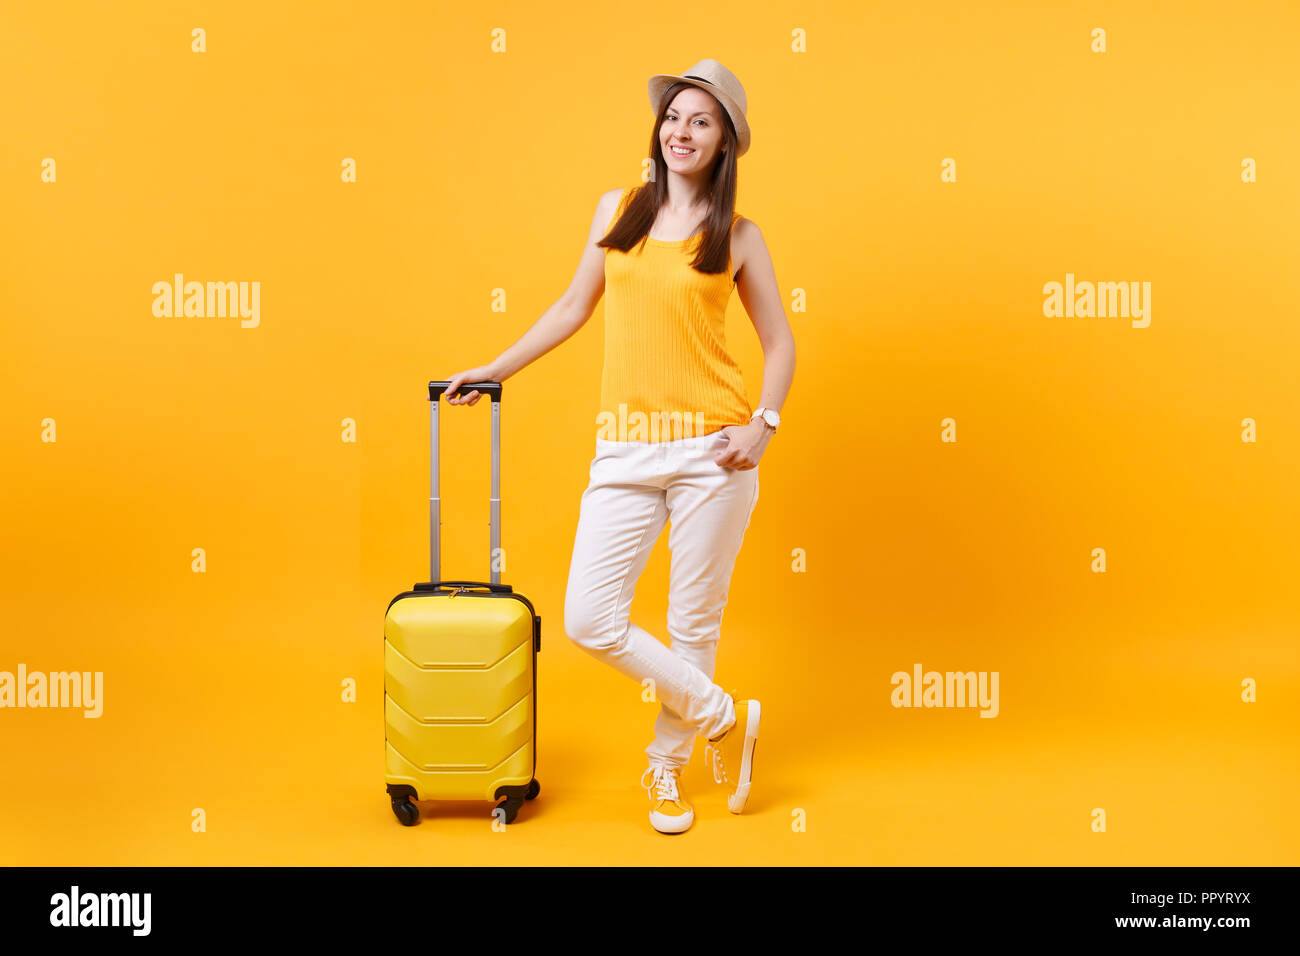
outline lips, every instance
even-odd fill
[[[683,147],[679,147],[674,144],[670,144],[670,151],[674,155],[684,158],[687,156],[691,155],[695,152],[694,148],[686,148],[688,152],[679,152],[677,151]]]

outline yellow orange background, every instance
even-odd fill
[[[104,671],[104,713],[0,709],[0,862],[12,864],[483,864],[487,863],[1272,864],[1297,862],[1300,403],[1296,400],[1300,139],[1293,3],[699,4],[6,3],[0,17],[0,154],[4,592],[0,669]],[[389,599],[427,576],[427,382],[493,359],[565,290],[601,192],[638,181],[652,121],[646,78],[716,57],[746,84],[754,146],[741,161],[738,209],[762,228],[787,305],[803,289],[808,310],[788,312],[799,348],[795,382],[761,466],[761,496],[734,576],[716,677],[763,700],[767,715],[751,812],[733,817],[696,756],[685,782],[699,819],[683,838],[652,833],[638,783],[656,706],[564,638],[561,613],[573,531],[593,449],[604,309],[571,340],[507,382],[502,413],[505,576],[541,613],[538,799],[496,833],[486,804],[428,806],[420,828],[398,827],[383,790],[381,621]],[[487,405],[443,410],[444,576],[487,574]],[[1000,715],[890,707],[891,673],[924,668],[1000,672]],[[151,285],[178,272],[198,281],[261,281],[261,321],[153,317]],[[1042,285],[1070,273],[1087,280],[1151,281],[1152,320],[1044,318]],[[633,619],[663,636],[669,554],[663,539],[638,588]],[[757,405],[763,353],[737,297],[729,335]],[[1241,182],[1242,158],[1258,161],[1258,183]],[[356,158],[358,182],[340,182],[343,158]],[[207,53],[191,53],[192,28],[206,29]],[[944,157],[957,161],[957,183],[939,181]],[[206,549],[207,573],[191,572],[191,549]],[[1092,548],[1106,548],[1107,573],[1092,573]],[[939,441],[943,419],[956,420],[957,443]],[[1107,30],[1107,53],[1089,50],[1096,27]],[[57,421],[57,443],[40,441],[43,419]],[[40,181],[44,158],[57,161],[57,183]],[[357,680],[357,703],[340,701],[344,679]],[[1244,418],[1257,422],[1258,442],[1240,441]],[[1258,702],[1240,700],[1244,678],[1257,681]]]

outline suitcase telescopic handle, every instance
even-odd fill
[[[491,482],[489,524],[489,560],[490,582],[495,585],[501,582],[496,560],[500,547],[500,407],[503,383],[488,381],[475,383],[464,383],[456,390],[461,396],[475,390],[490,397],[491,419]],[[431,467],[430,472],[430,546],[431,583],[440,581],[440,514],[441,508],[439,470],[439,409],[442,396],[450,386],[450,381],[429,381]]]

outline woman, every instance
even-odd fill
[[[761,710],[758,700],[740,700],[712,682],[716,652],[732,569],[758,496],[758,462],[780,422],[778,413],[793,379],[795,347],[765,242],[757,226],[734,212],[738,159],[750,146],[745,93],[737,78],[718,62],[705,58],[681,75],[656,74],[648,84],[657,117],[651,142],[654,172],[649,184],[606,192],[597,204],[583,257],[568,289],[519,340],[490,363],[450,377],[449,404],[476,404],[479,391],[457,392],[464,382],[503,381],[577,332],[606,294],[605,355],[596,453],[581,504],[565,600],[565,631],[576,644],[653,691],[661,703],[642,784],[650,792],[650,823],[658,832],[683,833],[695,817],[679,783],[697,734],[705,737],[714,780],[727,786],[729,810],[742,813],[749,793]],[[666,520],[670,520],[669,647],[629,620],[633,591]],[[732,289],[738,289],[766,356],[760,406],[751,416],[740,369],[725,345],[725,311]]]

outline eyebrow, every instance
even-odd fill
[[[708,116],[712,115],[709,111],[705,111],[697,111],[689,115],[693,117],[701,115]],[[668,112],[682,112],[681,110],[677,110],[671,107],[670,106]]]

